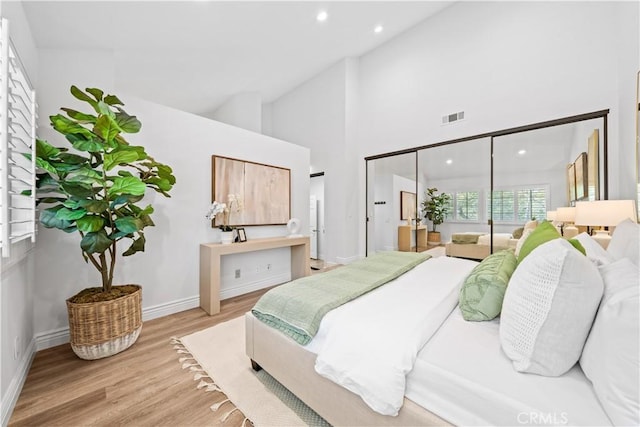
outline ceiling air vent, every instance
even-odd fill
[[[443,116],[442,117],[442,123],[443,125],[451,123],[465,119],[464,118],[464,111],[460,111],[460,112],[450,114]]]

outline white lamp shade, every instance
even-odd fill
[[[576,202],[575,224],[586,226],[616,226],[621,222],[628,218],[637,223],[637,213],[635,208],[635,204],[633,200],[598,200],[600,201]]]
[[[556,211],[556,220],[562,222],[573,222],[575,221],[576,213],[576,208],[574,207],[559,207]]]

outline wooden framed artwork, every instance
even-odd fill
[[[228,226],[277,225],[285,225],[290,218],[291,201],[290,188],[290,169],[247,161],[212,155],[212,200],[229,204],[229,196],[237,199],[239,203],[232,205],[228,220]],[[212,227],[220,226],[220,221],[216,220]]]
[[[416,217],[416,194],[411,192],[402,191],[400,193],[400,219],[403,220],[410,219],[408,218],[415,219]]]
[[[594,129],[591,135],[588,139],[587,164],[587,190],[588,200],[592,201],[600,199],[599,194],[599,133],[598,129]]]
[[[573,162],[567,166],[567,205],[576,200],[576,185],[575,166]]]
[[[587,153],[583,152],[578,157],[574,163],[575,177],[575,200],[582,200],[588,197],[588,180],[587,176],[588,172],[587,165]]]

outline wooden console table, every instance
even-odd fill
[[[228,244],[210,243],[200,245],[200,277],[199,281],[200,305],[209,315],[220,313],[220,274],[221,256],[226,255],[287,247],[291,247],[291,280],[310,275],[310,237],[298,237],[294,238],[282,237],[267,238],[253,239],[245,242]]]
[[[421,252],[428,249],[427,242],[427,227],[424,225],[415,226],[411,225],[402,225],[398,227],[398,251],[416,251]],[[411,234],[415,232],[416,246],[411,246]]]

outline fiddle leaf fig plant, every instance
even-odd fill
[[[449,204],[451,197],[449,194],[445,193],[437,194],[438,188],[428,188],[425,192],[425,199],[421,202],[422,212],[425,218],[432,221],[432,232],[436,232],[436,227],[444,222],[447,215],[451,209]]]
[[[70,147],[56,147],[41,139],[36,139],[37,201],[50,206],[40,211],[40,221],[46,228],[56,228],[68,233],[78,232],[81,238],[80,244],[81,252],[86,262],[92,264],[101,274],[103,292],[111,291],[119,241],[128,240],[129,245],[122,255],[129,256],[145,250],[144,228],[154,225],[150,215],[154,212],[152,205],[138,205],[149,188],[167,197],[176,180],[171,167],[158,162],[147,153],[143,147],[130,145],[122,135],[140,132],[141,124],[137,118],[125,112],[122,101],[113,95],[105,95],[101,89],[89,88],[83,91],[72,85],[71,93],[74,97],[89,104],[93,111],[86,113],[67,108],[60,108],[65,114],[50,115],[51,127],[65,137]]]

